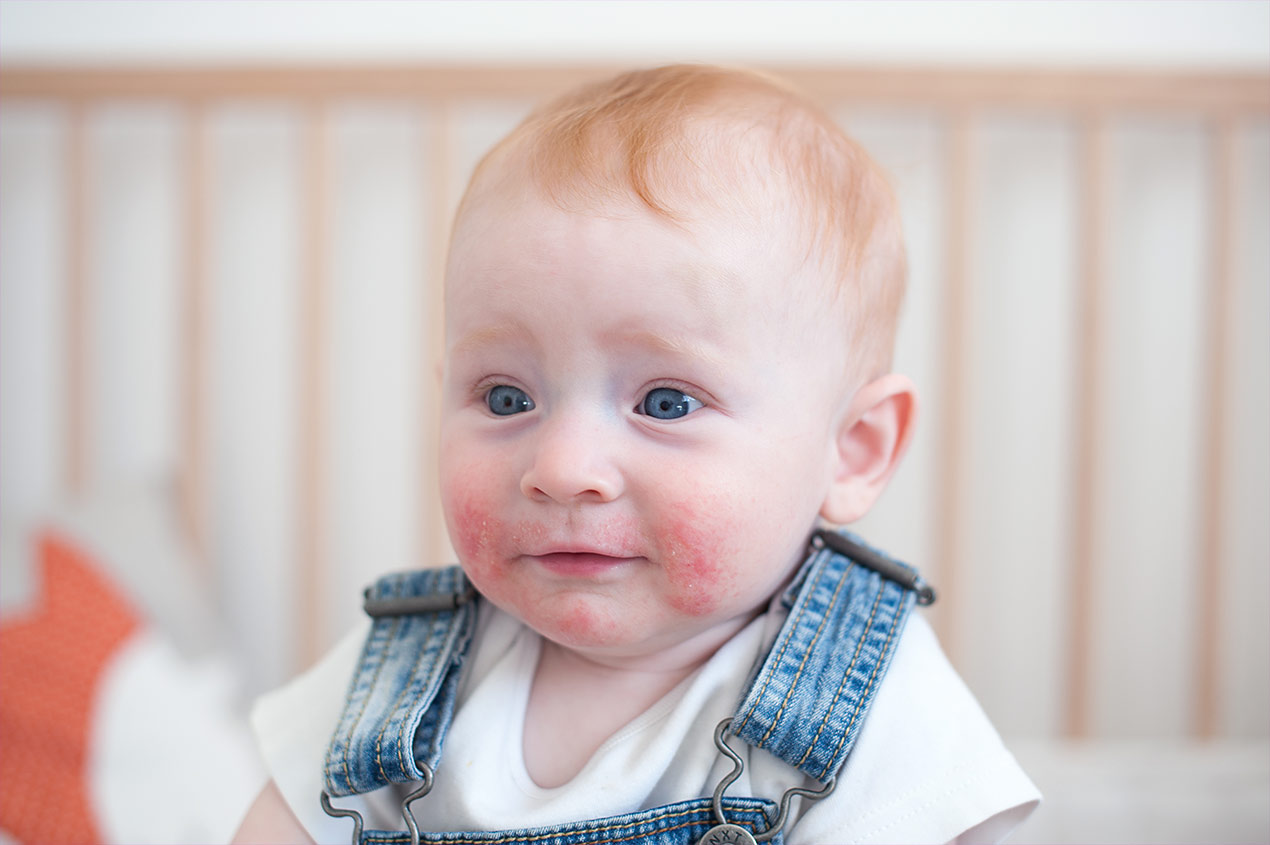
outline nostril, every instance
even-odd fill
[[[547,500],[552,498],[545,490],[535,485],[522,486],[522,490],[527,497],[533,500]]]
[[[522,478],[521,491],[527,498],[537,501],[554,501],[560,503],[573,503],[581,501],[602,502],[611,500],[621,493],[620,475],[614,468],[597,463],[585,464],[577,463],[561,464],[539,461]]]

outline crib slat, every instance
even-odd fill
[[[205,445],[205,433],[208,410],[206,406],[207,312],[208,283],[207,274],[207,193],[210,182],[208,173],[206,113],[202,103],[191,105],[186,117],[184,177],[185,203],[184,232],[184,297],[182,319],[180,422],[181,427],[180,506],[185,527],[197,560],[207,576],[211,574],[207,505],[209,483]]]
[[[424,567],[441,565],[448,557],[447,533],[441,509],[434,493],[439,487],[438,451],[439,447],[439,390],[437,374],[443,362],[444,338],[443,286],[451,220],[457,200],[451,187],[456,164],[454,107],[448,98],[437,98],[431,103],[429,158],[425,168],[426,190],[432,201],[427,242],[430,259],[422,264],[429,276],[424,281],[426,294],[423,298],[425,313],[421,324],[425,327],[423,342],[422,395],[429,398],[423,409],[422,475],[427,506],[420,522],[423,533],[419,547],[424,557],[420,565]]]
[[[969,309],[967,305],[973,206],[972,190],[974,161],[971,140],[971,115],[959,109],[947,120],[944,165],[944,309],[939,373],[942,386],[944,424],[940,433],[934,494],[934,546],[939,556],[938,577],[943,615],[932,620],[950,660],[956,663],[960,645],[959,626],[952,610],[960,606],[957,590],[959,575],[964,569],[965,463],[968,404],[965,400]]]
[[[328,279],[326,246],[329,233],[329,188],[327,177],[327,115],[321,103],[310,103],[304,116],[301,135],[301,175],[302,207],[300,261],[299,393],[297,489],[298,519],[297,565],[295,569],[298,630],[297,655],[302,665],[309,665],[320,655],[323,644],[323,613],[326,597],[326,560],[322,516],[327,502],[325,491],[327,477],[324,447],[326,442],[325,393]]]
[[[1203,462],[1199,472],[1202,510],[1198,548],[1200,553],[1196,587],[1198,625],[1195,674],[1194,734],[1206,740],[1217,736],[1220,680],[1225,665],[1221,651],[1220,616],[1225,574],[1224,516],[1226,512],[1227,422],[1232,371],[1229,349],[1234,281],[1234,256],[1237,248],[1234,204],[1240,179],[1235,120],[1227,115],[1217,120],[1212,128],[1210,175],[1210,225],[1208,231],[1209,277],[1205,333],[1206,337],[1204,388],[1208,392],[1200,408],[1204,418],[1198,428],[1202,441],[1199,453]]]
[[[91,405],[87,358],[89,325],[88,281],[89,222],[87,216],[91,204],[88,194],[91,178],[87,139],[87,110],[84,102],[73,99],[70,103],[66,151],[67,203],[66,239],[67,255],[65,353],[67,370],[65,386],[65,458],[63,486],[72,496],[84,493],[87,477]]]
[[[1074,412],[1073,478],[1071,489],[1072,553],[1066,688],[1064,734],[1071,738],[1083,738],[1089,734],[1093,607],[1096,578],[1094,557],[1097,508],[1099,444],[1098,421],[1100,417],[1102,336],[1100,290],[1104,282],[1105,238],[1108,199],[1106,195],[1108,144],[1105,120],[1101,114],[1086,114],[1079,130],[1079,193],[1077,230],[1079,261],[1074,351],[1076,376],[1072,400]]]

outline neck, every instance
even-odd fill
[[[574,647],[544,639],[544,652],[553,650],[568,658],[573,665],[580,669],[587,665],[593,671],[609,673],[614,677],[623,675],[646,676],[678,673],[680,678],[685,677],[706,662],[722,646],[760,614],[762,607],[750,612],[722,622],[684,639],[667,643],[651,642],[618,649],[606,647]]]
[[[654,705],[697,669],[753,617],[743,617],[719,630],[715,629],[669,648],[652,653],[621,655],[567,648],[544,638],[531,690],[525,719],[523,752],[527,771],[537,785],[547,788],[563,785],[576,776],[608,738]]]

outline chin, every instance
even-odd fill
[[[581,613],[544,620],[525,619],[526,623],[544,637],[565,648],[580,650],[621,648],[629,642],[630,635],[611,620],[592,614]]]

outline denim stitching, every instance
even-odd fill
[[[533,842],[564,837],[580,836],[619,830],[698,815],[703,816],[702,819],[685,821],[672,827],[659,828],[655,833],[666,833],[701,824],[711,824],[708,806],[678,811],[673,814],[664,814],[650,817],[637,821],[625,822],[598,827],[588,827],[563,833],[558,831],[527,836],[506,836],[495,839],[483,838],[448,838],[442,841],[459,845],[483,845],[487,843],[504,843]],[[595,840],[589,845],[603,845],[610,843],[631,842],[648,836],[652,833],[637,833],[615,838]],[[732,808],[730,812],[751,817],[748,821],[748,826],[754,830],[754,818],[761,813],[761,809],[740,809]]]
[[[406,736],[413,720],[402,719],[398,734],[397,756],[399,765],[403,771],[410,771],[404,755],[408,747],[410,750],[411,762],[415,762],[413,750],[413,736]],[[448,662],[438,660],[432,662],[433,668],[414,695],[421,697],[423,692],[435,686],[439,689],[443,681]],[[452,611],[451,616],[443,625],[441,614],[437,614],[433,624],[433,631],[428,632],[430,645],[441,628],[439,638],[443,643],[449,636],[450,630],[456,621],[455,617],[456,613]],[[439,642],[437,652],[442,652]]]
[[[393,620],[391,634],[383,641],[382,655],[359,711],[356,717],[352,722],[348,731],[348,737],[343,756],[343,769],[347,785],[350,789],[354,788],[353,780],[350,770],[350,753],[352,749],[354,731],[361,722],[365,715],[375,686],[378,682],[380,674],[387,662],[387,653],[401,623],[401,619],[398,617]]]
[[[785,708],[804,671],[810,656],[823,631],[829,620],[841,592],[847,581],[847,575],[850,571],[850,566],[842,574],[828,604],[822,612],[822,619],[807,649],[793,678],[788,685],[785,695],[765,734],[760,741],[760,746],[767,742],[779,722]]]
[[[408,681],[400,691],[381,727],[376,737],[375,748],[375,761],[382,782],[392,782],[384,770],[383,751],[383,742],[385,735],[410,688],[418,674],[426,652],[426,648],[419,651]]]
[[[848,682],[862,652],[867,638],[877,613],[883,591],[881,585],[876,594],[869,618],[861,635],[857,640],[856,647],[852,660],[843,676],[832,702],[809,745],[795,767],[800,769],[815,747],[841,696]]]
[[[865,689],[860,698],[849,722],[831,756],[821,773],[821,780],[827,771],[831,761],[835,759],[850,732],[864,705],[869,699],[872,689],[876,682],[879,668],[885,663],[896,629],[904,615],[897,608],[887,633],[887,638],[877,659],[874,663],[873,670]],[[901,602],[905,599],[901,595]]]
[[[429,653],[426,647],[421,649],[417,656],[408,681],[403,687],[389,712],[389,717],[385,719],[380,731],[377,736],[375,750],[376,762],[380,775],[384,782],[391,782],[383,768],[383,754],[382,743],[386,733],[408,694],[415,685],[425,657]],[[401,756],[401,749],[400,744],[397,750],[398,764],[405,770],[404,762]],[[439,620],[434,617],[429,623],[435,628]],[[432,638],[432,630],[429,630],[425,642],[430,642]]]
[[[806,614],[807,601],[799,605],[797,615],[788,635],[783,638],[779,653],[764,676],[762,688],[754,699],[749,709],[739,724],[732,731],[738,734],[743,729],[764,697],[767,689],[788,648],[794,632],[801,622],[802,617]],[[819,578],[823,572],[823,565],[815,577]],[[808,589],[815,589],[813,585]]]

